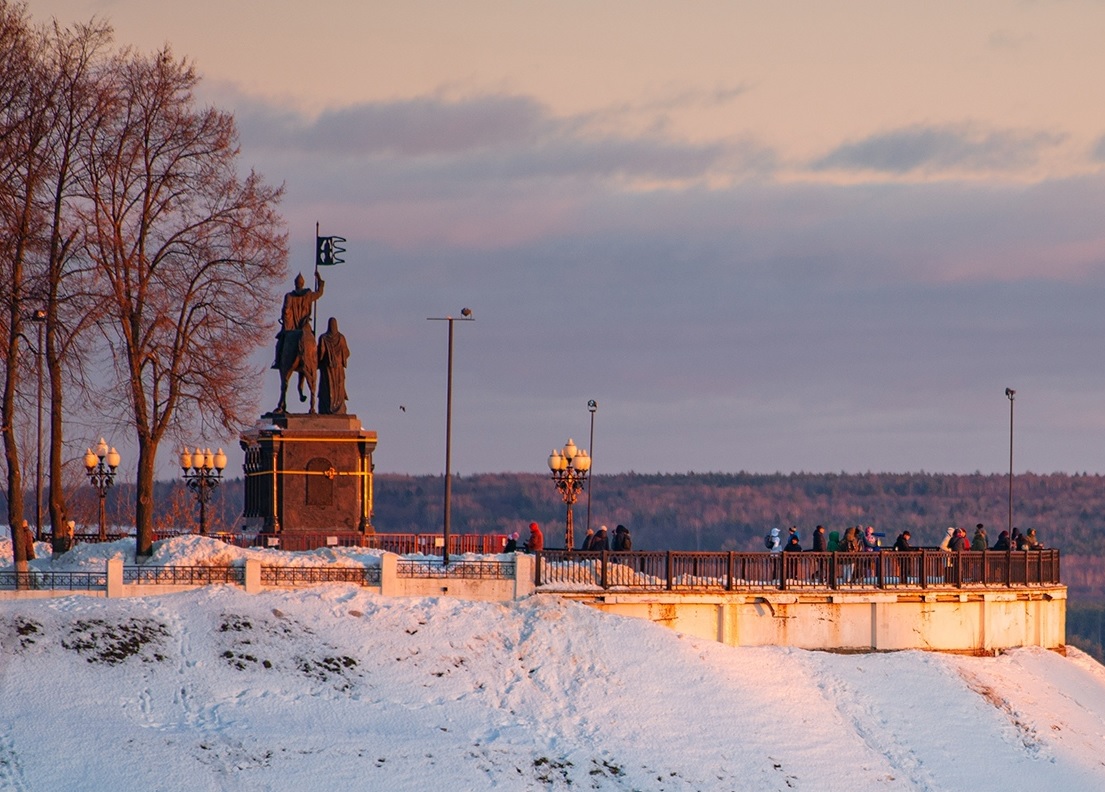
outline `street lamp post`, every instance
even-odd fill
[[[222,473],[227,464],[227,457],[221,448],[213,455],[209,447],[204,451],[197,447],[193,454],[185,446],[180,457],[180,464],[183,471],[182,475],[188,487],[195,492],[200,508],[200,535],[207,535],[206,506],[214,489],[221,483]]]
[[[589,446],[592,452],[594,445],[593,439],[594,437],[594,420],[598,405],[596,400],[590,399],[587,404],[590,415],[590,437]],[[591,482],[588,478],[587,491],[586,529],[590,531],[591,523]]]
[[[451,434],[452,388],[454,321],[473,321],[472,312],[470,308],[462,308],[460,318],[450,316],[444,317],[429,317],[430,321],[446,321],[448,325],[447,392],[444,492],[443,543],[443,564],[447,565],[449,561],[449,553],[451,510]]]
[[[566,520],[565,547],[567,551],[571,551],[574,545],[573,528],[573,506],[580,491],[588,479],[591,463],[591,459],[586,450],[576,448],[573,440],[569,439],[568,443],[560,450],[554,450],[547,459],[554,483],[566,505]]]
[[[1010,430],[1009,453],[1009,484],[1008,507],[1008,529],[1012,537],[1013,521],[1013,404],[1016,391],[1007,387],[1004,391],[1010,402]]]
[[[83,460],[90,483],[97,490],[99,497],[99,541],[106,541],[107,537],[106,528],[106,491],[113,485],[117,468],[120,463],[120,456],[114,447],[110,448],[102,436],[94,451],[90,447],[86,453]]]

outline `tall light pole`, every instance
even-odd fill
[[[97,490],[99,497],[99,535],[100,541],[106,541],[106,491],[113,485],[117,468],[120,463],[120,456],[114,447],[110,448],[102,436],[94,452],[90,447],[84,457],[84,465],[91,484]]]
[[[594,418],[598,407],[597,400],[591,399],[587,404],[590,414],[590,435],[589,446],[592,453],[594,445],[593,441],[594,433]],[[591,523],[591,479],[588,477],[587,490],[587,507],[586,528],[589,532]]]
[[[473,321],[472,312],[470,308],[462,308],[460,318],[450,316],[444,317],[429,317],[428,320],[437,321],[446,321],[448,326],[447,391],[445,465],[443,535],[444,542],[443,553],[443,564],[447,565],[449,561],[449,552],[451,509],[451,434],[452,388],[454,321]]]
[[[592,461],[586,450],[578,449],[570,438],[568,442],[561,450],[554,450],[547,459],[554,483],[566,505],[566,518],[565,549],[570,552],[574,546],[573,527],[573,505],[588,476]]]
[[[1009,484],[1008,507],[1008,530],[1011,538],[1012,537],[1013,521],[1013,404],[1016,391],[1007,387],[1004,394],[1008,397],[1010,404],[1010,429],[1009,452]]]
[[[43,397],[43,364],[42,359],[45,351],[43,347],[43,332],[47,314],[44,309],[36,309],[31,316],[31,321],[35,323],[37,328],[36,368],[37,382],[37,446],[36,469],[35,512],[36,539],[42,541],[42,498],[43,482],[42,467],[43,445],[43,431],[42,427],[43,417],[42,407]]]
[[[180,457],[180,464],[183,471],[182,475],[188,487],[195,492],[200,508],[200,535],[207,535],[206,505],[209,501],[213,490],[221,484],[222,472],[227,464],[227,457],[221,448],[213,455],[209,447],[204,451],[197,447],[193,455],[185,446]]]

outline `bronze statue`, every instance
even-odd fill
[[[316,275],[317,291],[304,288],[304,277],[300,273],[295,280],[295,289],[285,295],[282,309],[281,328],[277,335],[276,357],[273,367],[279,370],[281,383],[280,400],[275,412],[286,412],[286,390],[292,374],[299,373],[298,386],[300,401],[308,401],[303,389],[305,380],[310,388],[309,413],[315,414],[315,402],[317,362],[317,353],[314,334],[311,325],[311,306],[323,294],[324,282]]]
[[[316,291],[305,288],[305,280],[301,273],[296,276],[294,283],[295,288],[284,296],[280,322],[281,327],[276,336],[277,341],[274,362],[271,368],[280,370],[283,353],[283,348],[287,334],[300,328],[304,319],[310,319],[313,303],[323,295],[325,283],[316,273]]]
[[[345,337],[339,332],[337,319],[332,317],[328,321],[327,331],[318,338],[318,363],[320,375],[319,386],[318,409],[320,414],[345,414],[347,395],[345,384],[345,370],[350,353]]]

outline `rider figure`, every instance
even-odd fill
[[[310,316],[313,303],[323,295],[325,283],[316,273],[316,291],[305,288],[305,281],[302,274],[297,274],[294,282],[295,286],[294,290],[285,294],[281,314],[280,329],[276,335],[276,342],[275,360],[271,368],[279,370],[285,334],[289,331],[300,328],[304,320]]]

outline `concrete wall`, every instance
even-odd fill
[[[867,651],[913,649],[984,653],[1021,646],[1059,647],[1065,644],[1066,587],[1056,586],[1024,590],[987,590],[900,594],[877,592],[804,595],[782,593],[697,595],[689,594],[649,594],[563,595],[610,613],[646,619],[695,636],[735,646],[785,645],[799,648]]]
[[[534,556],[518,553],[514,559],[515,576],[511,579],[475,578],[414,578],[398,577],[398,555],[387,553],[382,556],[381,586],[365,588],[385,596],[408,597],[433,596],[450,596],[462,599],[490,601],[510,601],[527,597],[534,593]],[[123,584],[123,563],[120,558],[107,561],[105,589],[88,591],[50,590],[25,590],[0,592],[1,599],[26,599],[78,595],[116,598],[150,596],[189,590],[199,587],[192,585],[143,584]],[[244,589],[248,593],[256,593],[275,587],[261,585],[261,562],[255,559],[248,559],[245,563]]]

